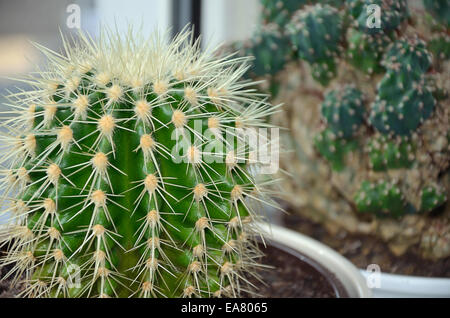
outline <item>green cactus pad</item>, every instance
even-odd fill
[[[339,138],[329,129],[325,129],[314,138],[314,144],[319,153],[327,160],[329,161],[333,170],[338,171],[342,171],[345,167],[345,158],[346,154],[358,148],[358,144],[356,140],[348,140]]]
[[[435,57],[441,60],[446,60],[450,59],[450,35],[447,34],[443,32],[434,36],[428,43],[428,49],[432,52]]]
[[[430,66],[431,62],[431,55],[426,49],[426,44],[421,40],[416,37],[406,39],[402,39],[395,42],[387,53],[384,63],[387,70],[386,74],[378,85],[378,94],[373,104],[370,119],[373,126],[379,131],[387,134],[391,133],[397,135],[404,136],[408,136],[413,132],[433,113],[436,103],[436,101],[432,94],[430,85],[426,80],[426,73]]]
[[[383,33],[387,34],[392,31],[398,28],[401,23],[409,16],[407,2],[406,0],[351,0],[346,2],[350,9],[350,14],[354,17],[357,28],[367,33]],[[376,17],[373,10],[369,10],[371,5],[377,5],[380,9],[380,27],[369,27],[367,23],[373,22]]]
[[[368,181],[363,181],[354,199],[359,212],[375,214],[379,216],[399,217],[405,214],[408,210],[406,202],[398,186],[387,183],[389,182],[372,183]]]
[[[14,95],[18,118],[7,122],[10,135],[11,153],[3,158],[3,164],[11,167],[7,173],[9,182],[4,183],[4,205],[9,204],[13,217],[11,225],[0,231],[0,245],[9,245],[8,254],[0,260],[0,265],[16,263],[9,274],[26,282],[22,296],[37,297],[237,297],[246,283],[241,279],[256,266],[254,259],[259,253],[253,241],[254,221],[258,216],[253,212],[251,198],[261,198],[262,192],[249,168],[253,165],[248,147],[241,149],[232,143],[242,136],[240,129],[254,127],[260,115],[270,113],[271,106],[247,91],[248,82],[238,81],[247,68],[245,59],[218,55],[216,50],[202,52],[192,39],[192,32],[182,32],[169,44],[157,33],[147,39],[131,30],[124,37],[108,30],[97,43],[81,33],[81,42],[72,47],[65,41],[67,58],[43,48],[50,60],[49,68],[31,83],[37,90]]]
[[[450,2],[447,0],[423,0],[424,5],[427,10],[442,23],[448,27],[450,27]]]
[[[282,27],[301,63],[291,63],[277,74],[269,71],[270,87],[279,87],[279,99],[293,109],[287,114],[273,118],[274,122],[284,121],[291,129],[290,137],[299,150],[296,155],[302,166],[294,167],[289,160],[282,162],[298,178],[306,199],[305,204],[317,207],[317,200],[343,208],[333,195],[341,195],[348,202],[347,211],[355,206],[355,188],[361,187],[358,180],[385,180],[386,187],[392,184],[404,194],[404,198],[393,193],[384,198],[380,187],[375,184],[372,193],[373,203],[359,202],[361,210],[372,212],[376,216],[396,216],[434,210],[441,205],[442,197],[433,192],[420,191],[425,184],[442,185],[441,193],[448,189],[448,147],[450,140],[448,121],[448,65],[450,54],[448,0],[424,0],[425,7],[407,0],[369,0],[319,1],[315,0],[283,1],[262,0],[264,21],[275,22]],[[355,103],[342,102],[337,96],[347,94],[341,88],[348,83],[354,83],[365,96],[366,107],[356,107]],[[322,194],[320,184],[329,180],[331,175],[336,192]],[[367,8],[372,4],[380,7],[380,28],[376,28],[376,12]],[[448,211],[447,207],[434,212],[445,218]],[[319,208],[326,220],[332,210]],[[399,227],[408,229],[410,224],[393,222]],[[316,103],[319,96],[324,96],[324,103]],[[311,138],[311,132],[322,130]],[[323,86],[311,83],[312,78]],[[296,204],[295,192],[291,203]],[[425,199],[421,209],[421,195]],[[354,118],[346,115],[355,112]],[[310,152],[312,146],[317,152]],[[317,176],[313,171],[321,172]]]
[[[348,46],[347,55],[350,61],[353,65],[367,74],[380,73],[385,70],[381,63],[384,54],[387,47],[392,43],[394,35],[387,35],[383,33],[369,34],[355,29],[351,29],[348,34]]]
[[[347,85],[333,90],[327,93],[321,107],[321,113],[331,131],[333,131],[338,137],[347,139],[352,137],[360,127],[364,120],[365,114],[364,100],[361,92],[353,85]]]
[[[301,7],[309,2],[308,0],[260,0],[263,9],[262,12],[263,22],[268,23],[276,23],[281,26],[283,26],[288,23],[292,13],[301,8]]]
[[[338,10],[328,5],[322,5],[318,4],[314,6],[306,6],[294,14],[291,21],[286,27],[286,34],[290,36],[291,41],[300,58],[313,65],[313,77],[325,86],[336,74],[336,60],[341,51],[340,47],[343,36],[342,25],[342,19]]]
[[[266,75],[273,75],[283,69],[287,61],[291,58],[292,50],[289,44],[289,40],[284,36],[279,27],[275,24],[266,24],[256,31],[251,40],[244,42],[241,51],[241,55],[246,56],[254,56],[254,60],[251,68],[247,71],[247,76],[254,77],[258,77]]]
[[[420,39],[416,36],[408,38],[402,38],[393,43],[387,52],[383,62],[387,70],[394,71],[399,73],[404,76],[401,80],[406,80],[410,77],[412,81],[421,77],[423,73],[427,72],[431,65],[432,61],[432,55],[427,51],[426,42]],[[405,84],[404,84],[405,89],[410,86]]]
[[[428,212],[433,210],[442,205],[446,202],[447,198],[443,189],[433,186],[427,186],[422,190],[421,195],[421,210],[425,212]]]
[[[371,167],[374,171],[384,171],[388,169],[410,168],[414,162],[415,158],[414,152],[415,148],[411,142],[404,138],[398,138],[395,140],[390,140],[385,136],[381,136],[370,141],[368,148]]]
[[[371,124],[379,131],[386,134],[392,134],[400,136],[409,136],[431,115],[434,109],[436,102],[431,92],[421,82],[416,90],[412,89],[402,96],[400,100],[396,98],[392,99],[378,99],[373,103],[370,120]],[[382,84],[390,85],[389,80]]]
[[[262,17],[263,23],[276,23],[282,27],[286,25],[289,21],[293,13],[298,10],[303,8],[303,6],[308,5],[312,5],[317,3],[326,4],[338,8],[342,6],[345,0],[259,0],[262,7]]]
[[[331,79],[335,77],[337,73],[337,68],[336,61],[332,60],[329,60],[331,61],[315,63],[311,65],[311,72],[314,79],[318,82],[324,86],[328,84],[329,83]]]
[[[364,4],[365,4],[363,0],[347,0],[345,1],[347,13],[354,19],[356,19],[361,15],[363,8]],[[355,24],[357,23],[356,21]]]

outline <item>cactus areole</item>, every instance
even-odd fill
[[[259,97],[251,87],[252,83],[238,81],[248,68],[247,59],[218,55],[217,50],[199,51],[199,41],[192,41],[192,32],[183,31],[169,44],[157,32],[147,39],[132,30],[123,37],[113,31],[104,31],[97,42],[82,33],[74,45],[64,41],[65,52],[61,54],[39,47],[49,60],[47,70],[25,80],[34,90],[15,93],[8,97],[14,116],[6,121],[3,139],[9,148],[2,161],[6,168],[3,186],[3,210],[12,215],[10,223],[0,231],[0,245],[8,246],[8,253],[0,260],[0,266],[10,264],[14,266],[6,277],[15,277],[15,282],[25,281],[24,297],[238,297],[242,290],[248,291],[244,273],[253,273],[259,253],[253,239],[257,232],[253,221],[258,217],[252,209],[252,202],[268,202],[262,185],[255,182],[255,161],[249,162],[250,147],[236,147],[243,128],[256,128],[273,108]],[[178,147],[182,139],[186,148]]]

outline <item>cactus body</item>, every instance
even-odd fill
[[[364,121],[365,111],[362,94],[360,91],[353,86],[346,86],[329,92],[325,97],[321,107],[322,116],[323,116],[327,123],[329,128],[338,136],[347,139],[353,136]]]
[[[283,26],[288,23],[292,13],[299,9],[304,5],[308,3],[308,0],[261,0],[260,2],[263,8],[263,15],[262,15],[264,22],[269,23],[276,23],[281,26]]]
[[[441,23],[446,24],[447,27],[450,27],[450,3],[446,0],[423,0],[424,4],[427,10],[429,10]]]
[[[292,14],[306,5],[311,5],[319,3],[323,4],[327,4],[331,5],[335,7],[340,7],[345,0],[259,0],[262,7],[262,17],[263,23],[267,24],[272,23],[276,23],[282,27],[284,27],[288,23],[292,16]]]
[[[338,11],[334,8],[328,5],[323,6],[319,4],[314,6],[307,6],[302,10],[297,11],[293,16],[290,23],[286,27],[287,33],[291,36],[291,41],[298,53],[299,57],[312,65],[313,76],[321,83],[326,85],[331,78],[335,76],[336,68],[336,58],[340,53],[340,42],[342,38],[342,21]]]
[[[335,133],[328,129],[327,128],[315,137],[315,145],[320,154],[330,162],[334,170],[341,171],[345,166],[345,158],[346,154],[357,147],[357,143],[352,140],[349,141],[344,139],[339,138]]]
[[[403,21],[408,17],[408,9],[406,0],[400,0],[396,1],[390,0],[350,0],[348,2],[351,8],[350,12],[354,19],[358,29],[359,29],[367,33],[382,33],[386,34],[398,28]],[[377,6],[380,10],[380,26],[376,25],[375,16],[376,11],[373,6]]]
[[[431,54],[426,50],[424,42],[415,38],[408,40],[399,40],[393,44],[391,49],[387,53],[384,61],[387,71],[384,77],[380,82],[378,88],[378,94],[375,101],[372,106],[371,123],[380,131],[384,133],[392,133],[396,135],[409,135],[417,129],[433,112],[436,102],[432,94],[425,81],[425,72],[429,69],[431,62]]]
[[[254,61],[246,76],[255,77],[259,77],[268,74],[275,74],[283,69],[292,52],[285,37],[283,36],[279,27],[275,24],[268,24],[257,31],[255,35],[251,40],[235,48],[240,49],[240,54],[244,56],[254,56]]]
[[[431,211],[443,205],[447,199],[447,197],[442,188],[438,188],[434,186],[427,186],[429,187],[425,187],[422,191],[421,200],[421,209],[424,211]]]
[[[369,149],[370,165],[374,171],[385,171],[390,169],[411,168],[415,158],[414,153],[414,144],[405,138],[400,138],[400,140],[391,140],[383,135],[378,138],[375,138],[369,142]]]
[[[356,193],[355,202],[360,212],[368,212],[381,215],[385,214],[391,216],[400,216],[404,214],[406,210],[406,203],[400,189],[397,186],[383,182],[376,184],[365,181],[361,184],[361,189]]]
[[[81,41],[72,47],[66,42],[66,57],[44,50],[50,61],[48,71],[29,81],[37,90],[11,96],[19,116],[8,121],[13,156],[6,156],[4,164],[9,166],[4,184],[4,204],[11,204],[12,223],[0,232],[0,244],[8,244],[9,251],[0,264],[16,263],[9,275],[25,281],[24,297],[187,297],[238,296],[243,288],[243,273],[252,271],[258,251],[252,240],[252,221],[256,218],[246,197],[259,198],[261,191],[249,169],[249,149],[238,149],[234,142],[241,137],[238,128],[253,127],[258,119],[241,108],[249,103],[254,110],[269,109],[269,105],[261,102],[237,80],[246,71],[245,59],[233,59],[215,56],[215,51],[199,52],[198,42],[191,42],[191,32],[182,32],[169,45],[157,33],[147,40],[130,31],[124,38],[114,32],[106,32],[98,43],[81,34]],[[233,137],[225,141],[225,129]]]
[[[384,69],[380,62],[381,61],[386,47],[389,46],[394,35],[387,35],[382,33],[368,34],[358,30],[353,29],[349,31],[349,46],[347,53],[350,62],[357,68],[368,74],[381,73]]]

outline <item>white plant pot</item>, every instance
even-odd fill
[[[411,298],[418,297],[423,298],[427,297],[440,298],[450,298],[450,278],[435,278],[393,274],[381,272],[379,273],[369,272],[364,269],[360,269],[361,274],[365,277],[365,283],[364,288],[368,290],[368,286],[373,297],[378,298]],[[280,213],[272,208],[265,211],[271,223],[272,234],[276,232],[276,236],[280,235],[287,236],[286,241],[288,242],[298,240],[298,244],[305,244],[302,242],[307,242],[304,235],[282,228],[278,225],[272,224],[282,224]],[[273,239],[282,242],[278,238],[272,235]],[[336,255],[338,253],[333,251]],[[297,239],[293,237],[298,237]]]
[[[365,276],[367,280],[371,280],[372,286],[374,286],[371,290],[374,297],[379,298],[415,298],[419,297],[422,298],[450,298],[450,278],[434,278],[413,276],[384,273],[380,273],[378,277],[368,277],[375,274],[361,269],[361,273]]]
[[[311,238],[296,232],[274,224],[259,224],[267,239],[279,244],[284,245],[312,259],[336,276],[346,290],[349,297],[356,298],[364,298],[373,296],[370,290],[367,286],[366,280],[357,268],[350,262],[338,253],[327,246]]]

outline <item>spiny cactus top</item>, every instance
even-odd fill
[[[181,32],[170,44],[166,44],[164,37],[156,33],[147,39],[132,30],[124,36],[111,31],[104,31],[98,42],[83,34],[75,44],[64,43],[65,51],[62,55],[41,47],[49,62],[47,70],[26,80],[35,90],[12,94],[9,99],[15,117],[6,120],[7,133],[2,136],[9,149],[4,157],[3,206],[11,205],[12,222],[0,231],[0,245],[8,245],[8,253],[0,260],[0,265],[15,264],[9,275],[26,282],[22,295],[34,297],[93,297],[183,297],[237,296],[246,289],[245,276],[252,273],[260,254],[253,240],[255,215],[252,202],[265,202],[263,184],[257,184],[251,167],[257,164],[252,148],[244,142],[244,129],[261,126],[263,117],[275,109],[259,98],[249,83],[238,80],[248,68],[246,58],[220,57],[215,49],[201,52],[199,41],[193,41],[191,32]]]

